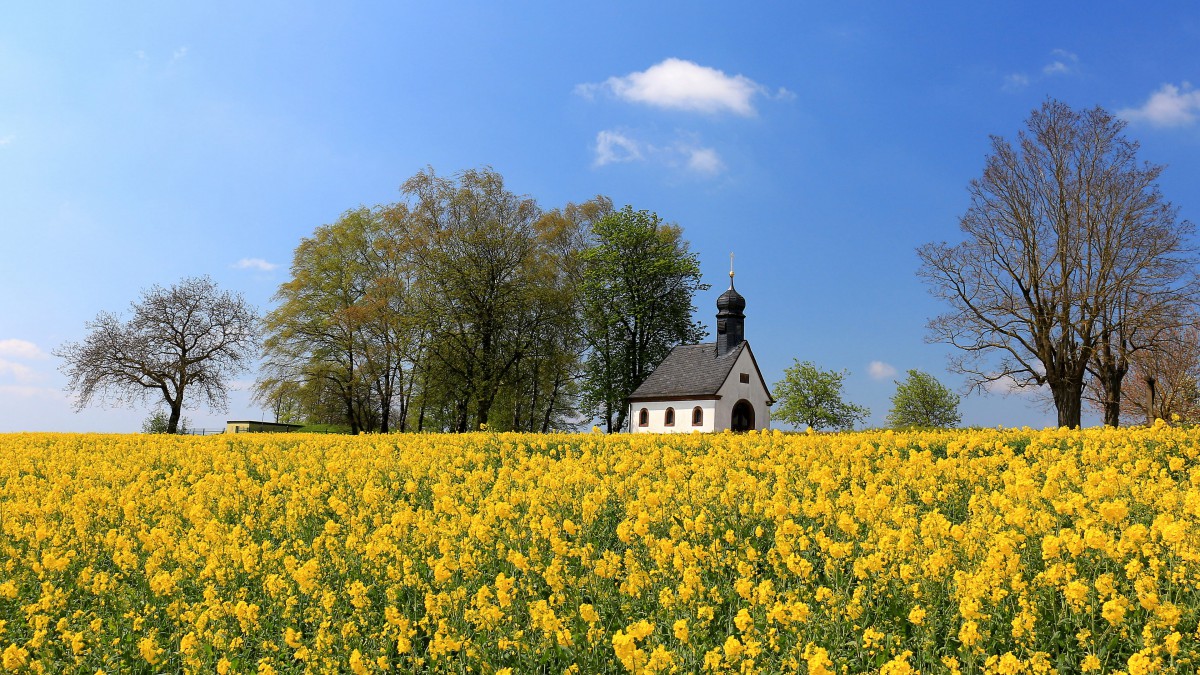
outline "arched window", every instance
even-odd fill
[[[643,427],[648,426],[649,422],[649,414],[648,409],[642,408],[639,413],[638,422],[639,427]]]
[[[703,409],[697,405],[692,412],[692,426],[703,426]]]
[[[675,422],[675,412],[673,407],[668,407],[665,412],[664,421],[664,426],[674,426]]]

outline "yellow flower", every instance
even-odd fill
[[[735,625],[740,632],[745,632],[754,626],[754,620],[746,609],[740,609],[734,620]]]
[[[1103,604],[1101,613],[1104,619],[1114,626],[1119,625],[1124,622],[1128,601],[1123,597],[1118,597],[1107,601]]]
[[[978,626],[976,622],[972,620],[968,620],[963,622],[958,635],[960,641],[964,646],[969,647],[976,645],[981,640],[981,636],[978,630]]]
[[[3,652],[0,656],[0,662],[6,670],[16,670],[26,665],[29,653],[26,649],[21,648],[14,644],[10,644]]]
[[[910,611],[907,617],[908,621],[915,625],[922,625],[926,616],[926,610],[919,605],[915,605]]]
[[[674,622],[673,627],[673,631],[674,635],[679,642],[687,644],[689,636],[688,623],[686,619],[679,619]]]
[[[139,653],[143,659],[147,661],[149,664],[154,665],[158,663],[163,652],[157,645],[155,638],[152,634],[139,640],[138,645]]]
[[[302,634],[291,627],[287,627],[284,631],[284,640],[287,645],[293,649],[298,649],[303,646],[301,640]]]
[[[744,650],[744,645],[736,638],[729,635],[723,645],[723,650],[727,659],[731,660],[737,658]]]
[[[580,617],[589,624],[594,624],[599,622],[600,618],[593,605],[585,603],[580,605],[579,610]]]
[[[827,650],[812,643],[808,643],[805,648],[803,655],[810,675],[836,675],[832,661],[831,661]]]

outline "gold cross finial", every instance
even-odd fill
[[[734,253],[730,252],[730,270],[729,275],[732,281],[734,274]]]

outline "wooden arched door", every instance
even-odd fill
[[[732,431],[737,432],[749,431],[755,429],[755,416],[753,406],[749,401],[742,399],[733,406],[730,427]]]

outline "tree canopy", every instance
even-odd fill
[[[186,397],[198,398],[212,409],[226,408],[229,378],[250,366],[257,348],[257,313],[239,294],[220,290],[209,277],[189,277],[167,288],[156,285],[143,292],[141,299],[131,303],[131,317],[124,321],[119,314],[103,312],[85,325],[89,332],[81,342],[66,342],[54,352],[65,361],[61,369],[68,378],[68,389],[76,394],[76,411],[103,397],[124,403],[155,399],[165,402],[169,410],[165,432],[176,434]]]
[[[784,373],[783,379],[776,383],[773,388],[778,406],[772,417],[797,427],[806,426],[816,430],[827,428],[849,430],[870,415],[869,409],[844,401],[843,382],[848,373],[844,371],[825,371],[808,361],[800,362],[796,360]]]
[[[654,213],[627,207],[607,214],[592,224],[590,246],[584,250],[581,307],[584,339],[588,349],[583,378],[586,409],[601,419],[609,432],[622,430],[627,416],[626,398],[645,380],[676,344],[696,343],[707,335],[702,325],[692,320],[694,293],[710,288],[702,282],[697,255],[691,252],[679,226],[666,223]]]
[[[578,418],[578,377],[586,349],[579,298],[584,251],[590,224],[611,210],[611,202],[602,197],[544,212],[532,198],[509,191],[499,173],[486,167],[441,177],[428,168],[401,185],[402,201],[378,207],[353,209],[301,242],[295,253],[291,277],[275,295],[281,304],[267,316],[266,367],[257,387],[262,402],[310,422],[346,424],[354,431],[400,429],[464,431],[486,425],[490,428],[541,431],[572,426]]]
[[[894,428],[953,428],[961,422],[961,415],[958,410],[960,398],[930,374],[914,369],[909,369],[905,381],[896,382],[897,389],[892,399],[892,407],[887,417],[888,425]]]

